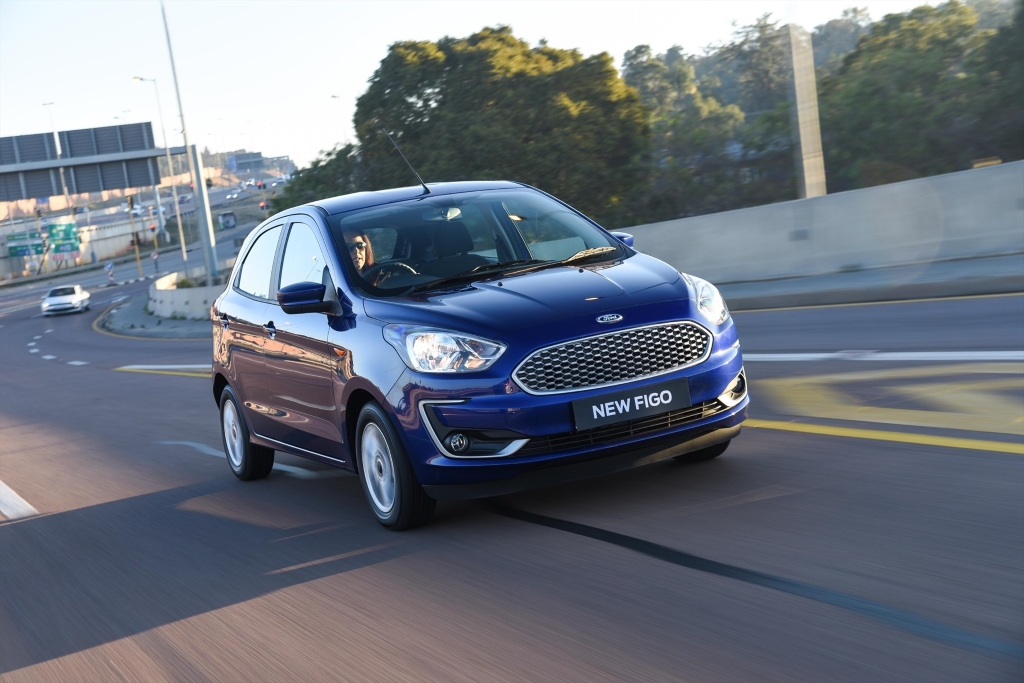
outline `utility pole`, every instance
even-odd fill
[[[199,194],[203,194],[205,199],[205,186],[203,178],[197,172],[196,160],[188,141],[188,133],[184,117],[173,52],[166,15],[165,3],[161,0],[160,5],[165,30],[165,34],[170,60],[184,143],[188,159],[191,182],[194,189],[194,198],[197,214],[200,210]],[[207,263],[208,270],[206,275],[207,285],[212,285],[215,273],[210,270],[211,265]],[[186,249],[184,239],[182,238],[182,246],[183,256],[186,256]],[[200,235],[204,235],[209,229],[209,224],[206,232],[200,224],[199,229]],[[206,204],[205,213],[209,217],[208,202],[202,202]],[[216,270],[216,262],[215,257],[212,266]],[[204,254],[206,251],[206,245],[204,240]],[[179,217],[179,231],[181,223]]]
[[[193,198],[198,225],[199,236],[202,244],[206,269],[206,278],[207,286],[212,286],[218,271],[217,265],[216,240],[214,233],[208,193],[204,180],[196,186]],[[187,148],[190,160],[201,179],[204,171],[201,154],[195,145]]]
[[[811,35],[804,29],[794,24],[788,24],[788,30],[791,48],[792,78],[790,90],[790,109],[798,199],[822,196],[826,194],[826,180],[820,131],[819,114]]]
[[[186,245],[176,185],[176,175],[174,171],[168,138],[166,132],[157,82],[155,78],[151,79],[137,76],[132,79],[139,82],[153,82],[162,134],[165,148],[165,156],[168,167],[168,172],[172,179],[171,184],[172,197],[176,218],[183,261],[187,261]],[[166,223],[161,214],[161,229],[166,232]],[[165,19],[165,30],[166,28],[166,17]],[[170,48],[169,38],[168,47]]]
[[[134,209],[134,197],[129,195],[127,199],[129,210],[129,220],[133,239],[134,249],[140,280],[144,276],[140,258],[139,243],[139,239],[135,227],[133,211]]]

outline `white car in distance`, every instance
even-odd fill
[[[41,313],[45,316],[58,313],[90,310],[90,294],[78,285],[55,288],[51,290],[41,303]]]

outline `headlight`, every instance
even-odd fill
[[[49,307],[49,303],[44,301],[43,303],[42,301],[42,308],[47,308]]]
[[[716,325],[720,325],[727,321],[730,315],[725,301],[715,286],[704,280],[691,275],[681,274],[694,290],[697,307],[702,316]]]
[[[410,369],[421,372],[436,373],[453,373],[483,371],[493,365],[506,349],[505,344],[450,331],[402,325],[389,325],[384,328],[384,337],[398,352]]]

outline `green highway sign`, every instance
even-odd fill
[[[15,233],[9,234],[6,239],[9,257],[19,257],[37,255],[43,255],[44,249],[41,233],[38,231],[29,231],[31,232]]]
[[[80,244],[76,224],[72,222],[53,223],[49,225],[47,229],[49,238],[50,250],[54,255],[61,254],[74,254],[76,257],[80,251]]]

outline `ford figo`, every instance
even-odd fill
[[[484,497],[621,470],[665,459],[697,460],[717,457],[739,433],[749,404],[739,341],[726,304],[714,286],[633,249],[631,235],[609,232],[551,195],[513,182],[460,182],[345,195],[286,210],[259,225],[245,240],[226,289],[213,305],[214,347],[213,385],[228,463],[240,480],[260,479],[270,473],[278,450],[357,472],[370,509],[384,527],[403,530],[426,522],[439,499]]]

